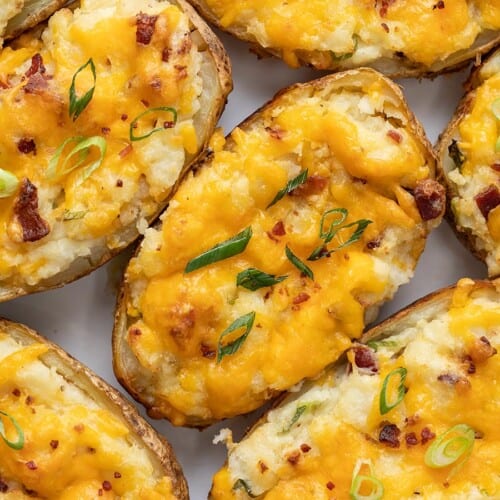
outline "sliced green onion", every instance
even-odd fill
[[[500,121],[500,98],[493,101],[493,103],[491,105],[491,110],[498,121],[499,119]]]
[[[458,145],[458,142],[454,139],[453,139],[448,147],[448,153],[450,157],[453,161],[456,167],[460,169],[462,166],[465,160],[465,156],[460,149]]]
[[[177,112],[174,108],[168,107],[154,107],[156,108],[151,108],[138,115],[130,124],[129,134],[131,141],[139,141],[145,139],[149,137],[153,134],[173,127],[177,121]],[[138,125],[139,120],[145,116],[152,114],[158,113],[159,112],[167,112],[173,114],[173,119],[169,121],[164,121],[162,125],[156,128],[156,124],[158,119],[157,117],[154,121],[153,128],[144,134],[138,136],[134,134],[134,131]]]
[[[11,441],[6,437],[4,425],[2,420],[0,417],[0,436],[5,443],[11,448],[17,450],[21,450],[24,446],[24,432],[14,417],[0,410],[0,414],[8,418],[14,427],[17,433],[17,441]]]
[[[286,427],[281,430],[280,434],[283,434],[288,433],[295,424],[300,418],[304,412],[308,409],[308,405],[301,405],[297,407],[295,412],[290,422]]]
[[[474,444],[475,436],[474,429],[465,424],[458,424],[438,436],[432,444],[427,450],[425,456],[425,464],[432,468],[443,468],[460,461],[457,466],[462,464],[470,455]]]
[[[252,228],[250,226],[232,238],[221,243],[206,251],[189,261],[186,266],[184,272],[189,273],[207,265],[226,259],[243,252],[248,244],[252,236]]]
[[[88,211],[75,211],[65,210],[63,216],[63,220],[65,221],[78,220],[84,218]]]
[[[73,77],[69,93],[69,116],[75,121],[85,109],[93,97],[96,83],[96,68],[91,57],[87,62],[77,70]],[[78,98],[76,94],[76,80],[79,74],[89,66],[93,76],[93,85],[83,96]]]
[[[314,276],[313,271],[298,258],[287,245],[285,249],[285,250],[288,260],[300,271],[307,276],[312,280],[314,280]]]
[[[85,167],[81,176],[81,181],[86,180],[102,163],[107,149],[107,145],[106,141],[103,137],[97,136],[86,138],[79,136],[68,138],[60,145],[51,159],[45,176],[50,179],[65,175],[84,164],[88,157],[92,147],[98,147],[100,155],[98,159]],[[66,156],[60,167],[59,165],[62,154],[67,145],[73,142],[77,144]]]
[[[325,243],[329,243],[333,238],[340,228],[334,229],[342,224],[343,224],[346,219],[348,215],[348,210],[344,208],[335,208],[324,212],[321,218],[320,223],[319,237],[324,240]],[[338,214],[341,216],[337,219],[332,221],[329,226],[326,232],[324,228],[325,222],[326,217],[331,214]]]
[[[398,346],[398,342],[391,340],[387,340],[383,339],[385,340],[373,341],[368,341],[367,344],[370,348],[372,348],[376,353],[380,347],[396,347]]]
[[[278,276],[266,273],[255,268],[249,268],[239,273],[238,273],[236,282],[237,286],[241,286],[251,291],[255,291],[261,288],[275,285],[285,280],[288,276],[284,275],[282,276]]]
[[[495,146],[495,151],[496,153],[500,152],[500,135],[497,139]]]
[[[402,366],[391,371],[385,378],[383,382],[379,398],[379,406],[380,414],[384,415],[398,405],[403,399],[406,393],[406,388],[404,384],[407,374],[407,369]],[[399,377],[399,382],[396,391],[396,398],[392,401],[388,401],[388,390],[390,381],[394,377]]]
[[[353,222],[342,227],[341,230],[356,226],[356,228],[349,239],[345,242],[336,248],[336,250],[343,248],[355,242],[359,241],[367,226],[373,222],[373,221],[366,219],[360,219],[360,220]]]
[[[0,198],[5,198],[9,197],[16,192],[19,184],[19,180],[15,175],[8,171],[0,169]]]
[[[274,198],[268,205],[266,208],[269,208],[279,201],[287,194],[291,192],[299,186],[305,183],[307,179],[308,174],[308,170],[306,168],[298,175],[287,183],[286,186],[277,193]]]
[[[245,491],[248,496],[252,498],[256,498],[258,496],[254,494],[253,494],[250,487],[247,482],[240,478],[241,479],[237,479],[232,487],[233,490],[242,489]]]
[[[356,51],[358,47],[359,38],[356,34],[351,38],[353,39],[354,47],[352,51],[352,52],[342,54],[338,54],[332,51],[330,51],[331,59],[332,57],[333,62],[340,62],[348,59],[352,57]]]
[[[384,488],[382,482],[375,477],[371,460],[363,460],[361,459],[356,462],[355,468],[354,466],[350,492],[350,498],[353,500],[381,500],[384,494]],[[369,475],[364,474],[360,474],[361,469],[364,465],[369,468]],[[364,490],[370,489],[370,493],[366,494],[361,493],[362,488]]]
[[[231,325],[222,332],[219,338],[217,349],[217,363],[220,363],[223,358],[228,355],[231,355],[237,352],[243,344],[251,330],[254,322],[256,313],[252,312],[244,315],[235,320]],[[222,345],[222,338],[241,328],[246,328],[243,334],[233,341],[225,345]]]

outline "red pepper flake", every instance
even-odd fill
[[[158,16],[151,16],[141,12],[136,15],[136,43],[144,45],[149,45],[155,30],[155,26]]]
[[[391,139],[398,144],[400,144],[401,143],[403,138],[401,134],[395,130],[393,129],[392,129],[387,132],[387,136]]]
[[[427,443],[429,441],[435,438],[435,433],[432,432],[428,427],[424,427],[421,431],[421,444],[423,445]]]
[[[478,207],[482,214],[485,219],[488,220],[489,213],[500,204],[500,192],[497,186],[491,185],[480,193],[474,198]]]
[[[335,484],[332,482],[330,481],[326,483],[326,488],[331,491],[332,490],[335,488]]]
[[[50,447],[53,449],[57,449],[59,445],[59,441],[57,440],[51,440],[50,443]]]
[[[112,485],[109,481],[105,480],[102,484],[102,487],[104,491],[111,491],[112,489]]]
[[[418,444],[418,439],[415,432],[412,432],[405,434],[405,440],[407,447],[414,446]]]
[[[130,144],[129,144],[123,148],[119,153],[120,158],[122,159],[124,158],[133,151],[133,146]]]
[[[284,236],[286,233],[285,227],[283,221],[280,220],[274,225],[271,231],[272,234],[276,236]]]
[[[36,144],[33,138],[21,138],[17,144],[17,148],[21,153],[26,154],[32,153],[36,156],[37,151],[36,150]]]
[[[115,479],[118,479],[122,477],[121,473],[119,472],[114,472],[113,476],[114,476]]]
[[[292,301],[294,305],[297,305],[302,303],[305,302],[310,299],[310,297],[307,293],[301,292],[300,294],[295,297],[294,297],[293,301]]]
[[[311,448],[308,444],[304,443],[300,445],[300,448],[303,453],[306,453],[310,451],[311,449]]]
[[[37,470],[38,467],[37,467],[36,463],[32,460],[25,463],[26,467],[30,470]]]

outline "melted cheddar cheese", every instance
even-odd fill
[[[384,495],[375,498],[442,498],[465,499],[500,496],[500,465],[498,420],[500,413],[500,357],[496,352],[500,347],[499,331],[500,327],[499,285],[476,287],[471,280],[461,280],[450,300],[439,306],[432,306],[403,324],[394,336],[359,347],[369,351],[376,370],[358,368],[353,350],[348,353],[350,370],[342,363],[324,377],[267,414],[264,422],[257,426],[240,444],[232,444],[228,435],[229,451],[228,465],[215,476],[211,499],[250,498],[244,488],[235,486],[243,481],[251,495],[267,499],[319,499],[348,498],[356,462],[361,460],[372,463],[372,475],[383,484]],[[426,452],[439,437],[456,425],[466,425],[474,430],[475,438],[469,444],[471,452],[448,466],[433,468],[425,464]],[[387,374],[398,368],[406,368],[402,401],[382,416],[379,398]],[[300,406],[307,409],[294,419]],[[392,437],[387,436],[388,428],[392,429]]]
[[[127,271],[129,328],[126,340],[133,361],[141,377],[134,377],[133,388],[156,415],[165,415],[175,423],[195,425],[250,411],[274,393],[290,387],[306,377],[313,377],[339,356],[362,331],[367,317],[380,302],[392,296],[398,286],[410,278],[430,226],[439,220],[423,222],[410,191],[433,174],[433,160],[410,124],[401,102],[384,80],[368,70],[356,76],[349,75],[323,87],[297,87],[278,97],[250,125],[235,129],[226,143],[220,134],[211,141],[215,154],[209,165],[185,179],[162,218],[162,229],[148,229],[138,256],[132,260]],[[346,225],[366,218],[371,222],[356,241],[316,261],[305,260],[321,242],[319,233],[322,217],[327,211],[340,208],[348,210]],[[253,230],[247,248],[237,255],[186,274],[185,267],[189,260],[247,228]],[[233,353],[217,361],[217,350],[243,333],[240,329],[222,342],[221,333],[239,318],[254,312],[254,325],[243,344]],[[251,268],[285,278],[281,283],[252,291],[236,284],[237,274]],[[304,184],[269,207],[276,194],[306,169],[308,173]],[[311,280],[286,257],[287,247],[315,273]],[[339,231],[329,246],[333,250],[349,240],[355,227]],[[326,218],[323,223],[330,225],[335,220]]]
[[[404,57],[413,64],[420,64],[428,68],[463,50],[470,48],[483,31],[500,29],[500,2],[487,0],[448,0],[442,3],[431,0],[398,0],[394,1],[352,0],[291,0],[284,2],[280,0],[244,0],[236,2],[229,0],[204,0],[203,4],[207,6],[223,27],[257,42],[262,47],[280,52],[285,61],[292,66],[297,66],[304,52],[308,52],[310,59],[316,67],[327,68],[333,65],[354,66],[366,65],[383,58]]]
[[[14,449],[0,439],[0,490],[2,498],[37,498],[67,500],[90,498],[159,500],[173,497],[171,479],[164,475],[156,457],[141,442],[139,437],[111,404],[104,405],[101,395],[100,404],[87,393],[87,388],[69,380],[67,375],[47,363],[50,347],[41,343],[23,344],[0,330],[0,414],[6,438],[12,443],[18,439],[11,417],[24,433],[24,444],[21,449]]]
[[[481,83],[475,92],[470,108],[459,123],[455,135],[455,145],[461,158],[459,162],[452,165],[447,175],[453,187],[453,196],[450,201],[459,231],[470,232],[474,238],[476,250],[484,254],[490,276],[500,275],[500,111],[495,112],[495,103],[500,106],[500,52],[497,52],[484,66],[480,73]],[[453,150],[449,149],[450,157]]]
[[[78,258],[98,262],[104,251],[112,251],[124,247],[161,208],[184,166],[197,151],[204,139],[195,128],[194,118],[199,110],[203,88],[201,73],[203,48],[198,47],[191,36],[189,18],[176,6],[168,2],[131,0],[83,0],[76,10],[63,9],[54,14],[40,39],[25,35],[0,53],[0,168],[17,178],[19,186],[11,193],[0,192],[0,281],[13,286],[32,286],[65,270]],[[28,179],[37,189],[36,212],[50,230],[47,235],[30,240],[24,237],[17,218],[16,208],[23,179]],[[139,121],[135,136],[145,135],[155,126],[155,121],[169,122],[167,128],[141,140],[131,141],[130,128],[136,116],[159,107],[170,107],[178,113],[175,123],[171,112],[152,112]],[[74,80],[77,99],[94,87],[93,97],[75,121],[69,114],[70,89]],[[94,137],[104,143],[106,148],[101,161],[96,145],[71,157],[72,150],[82,139]],[[95,87],[90,65],[79,71],[91,59],[96,67]],[[88,177],[83,174],[94,162],[99,165]],[[55,175],[48,174],[55,163]]]

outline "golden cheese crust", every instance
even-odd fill
[[[270,54],[283,58],[286,63],[293,67],[306,65],[321,69],[337,70],[362,66],[370,66],[393,76],[429,76],[459,66],[469,59],[494,47],[499,42],[500,14],[500,4],[486,0],[452,0],[446,1],[424,0],[292,0],[285,2],[278,0],[245,0],[237,2],[226,0],[189,0],[206,19],[241,39],[250,42],[260,54]]]
[[[133,241],[166,204],[174,187],[208,141],[231,87],[229,63],[220,42],[191,7],[183,2],[125,0],[84,0],[74,10],[62,9],[52,16],[46,28],[20,37],[0,52],[0,121],[4,132],[0,140],[0,216],[2,253],[0,257],[0,300],[61,285],[94,269]]]
[[[478,258],[486,263],[490,277],[500,276],[500,97],[500,51],[496,50],[478,69],[474,70],[467,85],[469,92],[464,96],[448,126],[441,136],[437,148],[441,175],[448,192],[447,217],[458,236],[473,252]]]
[[[346,357],[318,381],[306,384],[299,393],[290,393],[278,407],[271,410],[254,426],[240,443],[233,443],[229,432],[220,433],[228,446],[228,462],[215,476],[210,498],[220,500],[256,497],[270,500],[299,498],[320,500],[333,498],[427,498],[469,498],[498,497],[500,493],[498,442],[500,436],[498,426],[500,389],[499,374],[500,282],[474,281],[464,278],[455,286],[436,292],[408,307],[371,330],[347,353]]]
[[[211,141],[212,152],[181,185],[157,227],[148,229],[140,250],[128,266],[116,316],[114,335],[114,364],[117,377],[132,395],[148,407],[151,417],[166,417],[176,425],[205,426],[217,420],[250,411],[278,393],[308,377],[314,377],[338,357],[362,331],[366,320],[372,320],[379,304],[392,296],[399,285],[410,279],[429,230],[439,222],[444,209],[444,190],[434,179],[434,156],[418,123],[407,108],[399,88],[371,69],[334,75],[286,89],[232,132],[226,141],[219,133]]]
[[[0,492],[8,498],[39,498],[69,500],[76,498],[171,499],[188,499],[187,485],[181,470],[170,447],[120,394],[100,378],[57,346],[47,341],[25,326],[0,319],[0,417],[2,426],[0,432]]]

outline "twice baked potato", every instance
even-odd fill
[[[461,240],[482,260],[486,263],[490,277],[500,275],[500,50],[496,50],[483,65],[472,73],[468,86],[469,90],[458,107],[456,113],[441,137],[438,145],[439,167],[448,192],[447,217]]]
[[[35,498],[66,500],[93,498],[124,499],[137,500],[188,499],[187,486],[181,470],[168,443],[155,432],[130,404],[112,387],[57,346],[47,341],[25,326],[1,319],[0,327],[0,496],[10,499]]]
[[[445,498],[468,499],[500,496],[499,456],[500,378],[500,358],[496,351],[500,348],[500,282],[485,282],[462,279],[456,286],[431,294],[369,331],[362,339],[367,345],[355,344],[344,359],[319,380],[308,384],[297,393],[290,393],[280,405],[268,412],[240,443],[233,444],[228,430],[220,436],[227,441],[229,452],[227,465],[215,476],[211,499],[260,498],[285,500],[298,498],[319,500],[335,498],[370,499],[395,498]]]
[[[89,272],[132,242],[164,207],[174,186],[209,140],[231,86],[230,72],[225,52],[216,38],[190,6],[181,1],[103,0],[83,0],[78,8],[60,10],[52,16],[45,30],[36,30],[17,39],[0,53],[0,120],[3,132],[0,141],[1,164],[0,169],[0,301],[62,284]]]
[[[499,41],[500,17],[500,3],[487,0],[354,0],[292,0],[284,2],[280,0],[245,0],[236,2],[224,0],[189,0],[206,19],[241,39],[250,42],[258,54],[271,54],[282,58],[291,66],[307,65],[320,69],[336,70],[362,66],[370,66],[393,76],[429,76],[460,65],[469,59],[492,48]]]
[[[373,320],[379,304],[393,295],[400,284],[409,281],[430,229],[439,223],[444,209],[444,189],[434,179],[435,158],[419,124],[406,106],[400,89],[375,71],[364,68],[287,88],[233,131],[226,141],[219,132],[211,139],[212,152],[181,185],[157,227],[148,229],[138,253],[128,266],[116,316],[113,342],[115,374],[128,391],[148,408],[152,417],[168,417],[175,425],[204,426],[223,418],[248,412],[306,377],[315,377],[361,335],[366,321]]]

